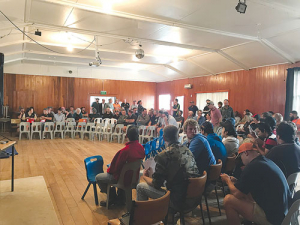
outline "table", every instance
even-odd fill
[[[14,189],[14,153],[15,151],[14,144],[16,144],[16,141],[8,141],[8,143],[4,144],[0,144],[0,150],[3,151],[1,150],[6,150],[7,148],[12,147],[12,167],[11,182],[11,190],[13,193]]]
[[[5,132],[5,124],[9,122],[10,120],[10,118],[0,118],[0,123],[2,123],[2,130],[1,128],[2,132]]]

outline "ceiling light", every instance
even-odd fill
[[[239,0],[239,2],[235,8],[237,11],[237,12],[241,13],[245,13],[247,8],[246,1],[246,0],[243,1],[245,2],[241,2],[241,0]]]
[[[70,45],[68,45],[67,48],[68,51],[72,52],[73,51],[73,47]]]
[[[42,32],[37,29],[35,32],[35,35],[40,36],[42,35]]]
[[[135,55],[138,59],[142,59],[144,56],[144,51],[145,50],[141,49],[142,45],[139,45],[140,49],[136,50]]]

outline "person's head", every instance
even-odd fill
[[[81,107],[81,112],[85,112],[86,111],[85,107]]]
[[[163,111],[161,110],[159,110],[158,115],[158,117],[163,117]]]
[[[142,100],[140,100],[136,103],[139,105],[142,105]]]
[[[124,117],[126,115],[126,111],[124,110],[122,110],[121,113]]]
[[[148,112],[149,116],[153,116],[154,114],[154,109],[151,108]]]
[[[194,101],[190,101],[190,106],[194,105]]]
[[[262,119],[265,119],[267,117],[273,117],[271,116],[273,115],[268,112],[263,112],[261,116]]]
[[[275,113],[273,116],[274,120],[275,118],[276,124],[277,125],[279,125],[283,120],[283,116],[279,113]]]
[[[275,113],[273,111],[268,111],[271,115],[272,117]]]
[[[22,107],[20,107],[20,112],[23,113],[25,112],[25,109]]]
[[[29,109],[29,112],[32,113],[34,112],[34,107],[31,106]]]
[[[260,122],[260,115],[258,114],[256,114],[252,116],[254,123],[256,124]]]
[[[105,99],[102,99],[102,103],[105,104]]]
[[[250,114],[250,110],[249,109],[245,109],[243,113],[245,116],[247,113]]]
[[[81,109],[79,108],[77,108],[76,111],[77,114],[80,114],[81,113]]]
[[[48,113],[48,108],[44,108],[43,110],[43,114],[47,115]]]
[[[62,112],[65,112],[66,111],[65,107],[61,107]]]
[[[138,113],[137,112],[137,108],[134,108],[133,111],[134,114]]]
[[[119,111],[117,109],[115,112],[115,115],[119,115]]]
[[[177,143],[178,141],[178,128],[175,126],[173,125],[170,125],[166,126],[163,130],[163,137],[164,139],[168,144],[169,145],[173,143]]]
[[[201,117],[203,113],[202,110],[198,110],[198,117],[200,115]]]
[[[130,126],[127,131],[127,134],[126,135],[129,140],[130,141],[134,141],[139,140],[139,132],[137,126]]]
[[[212,101],[210,101],[207,105],[209,109],[212,109],[214,106],[214,102]]]
[[[210,134],[211,134],[215,133],[213,131],[213,127],[212,123],[211,123],[207,121],[205,122],[200,126],[200,130],[202,134],[206,136]]]
[[[290,116],[291,121],[297,118],[298,118],[298,114],[297,111],[293,111],[295,110],[291,111]]]
[[[228,99],[225,99],[224,102],[224,106],[228,106],[229,104],[229,103]]]
[[[234,114],[235,117],[239,117],[239,112],[237,111],[235,111]]]
[[[60,108],[58,108],[58,114],[60,115],[62,113],[62,109]]]
[[[193,117],[193,111],[189,111],[188,113],[188,117]]]
[[[290,122],[282,121],[278,126],[276,130],[276,137],[279,144],[288,143],[294,143],[296,136],[296,131],[294,123]]]
[[[218,108],[220,108],[224,105],[223,104],[220,100],[218,103]]]
[[[133,101],[133,105],[136,105],[136,102],[138,101],[134,100]]]
[[[166,111],[165,110],[162,114],[163,119],[164,117],[168,118],[169,117],[169,113]]]
[[[131,116],[132,116],[133,112],[133,110],[128,110],[128,115]]]
[[[49,106],[48,108],[48,112],[51,113],[53,109],[53,107]]]
[[[112,99],[109,99],[109,103],[111,104],[112,103]]]
[[[95,98],[96,102],[98,103],[99,102],[99,98]],[[103,102],[103,99],[102,100]]]
[[[207,113],[206,116],[206,120],[210,121],[211,120],[211,116],[210,113]]]
[[[266,123],[258,123],[256,126],[255,132],[259,138],[263,140],[264,139],[270,136],[272,133],[271,127]]]
[[[179,116],[182,116],[182,110],[179,110],[178,113]]]
[[[119,102],[119,100],[117,98],[115,101],[115,104],[118,104]]]
[[[199,126],[197,121],[193,119],[188,119],[184,122],[183,129],[184,133],[186,133],[188,139],[192,139],[199,131]]]
[[[268,116],[262,121],[264,122],[270,126],[272,130],[274,130],[276,126],[276,122],[274,118],[272,116]]]
[[[224,138],[231,136],[237,138],[237,134],[234,126],[229,120],[226,121],[221,123],[222,129],[222,137],[226,137]]]
[[[106,113],[109,114],[111,113],[111,109],[110,108],[106,108]]]
[[[143,116],[146,116],[147,114],[147,109],[145,107],[142,112]]]
[[[92,110],[93,114],[96,114],[97,112],[97,111],[94,107]]]
[[[154,116],[157,116],[158,113],[157,110],[154,110],[153,113]]]
[[[212,100],[208,99],[206,100],[206,104],[207,104]]]
[[[69,109],[70,111],[74,111],[74,107],[72,106],[70,106]]]
[[[259,152],[257,150],[253,145],[252,143],[244,143],[239,147],[238,154],[239,154],[244,165],[247,166],[252,160],[258,156],[259,156]]]
[[[125,98],[123,102],[126,103],[127,103],[127,100]]]
[[[176,97],[174,100],[175,105],[176,104],[178,104],[178,99]]]

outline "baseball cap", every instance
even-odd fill
[[[239,147],[238,152],[239,155],[244,152],[246,151],[250,151],[253,150],[258,151],[257,148],[254,147],[252,143],[245,143],[243,144]]]

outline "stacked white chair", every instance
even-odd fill
[[[139,126],[138,131],[139,129],[139,143],[142,144],[143,144],[142,141],[142,137],[147,133],[145,133],[147,129],[147,127],[145,126]]]
[[[79,138],[82,138],[83,140],[83,135],[84,137],[83,133],[85,130],[86,126],[86,122],[79,122],[77,125],[77,127],[75,131],[74,130],[74,134],[75,138],[77,133],[79,134]]]
[[[64,138],[68,132],[69,133],[70,133],[71,138],[74,138],[74,133],[76,125],[76,122],[68,122],[66,126],[66,129],[64,133]]]
[[[20,141],[23,133],[24,135],[24,133],[27,134],[28,139],[30,139],[30,123],[28,122],[21,122],[20,125],[19,130],[20,128],[19,139]]]
[[[53,139],[54,123],[52,122],[45,122],[44,125],[43,134],[43,138],[45,138],[45,134],[49,133],[50,134],[50,138]]]
[[[96,124],[100,124],[103,123],[103,119],[101,118],[96,118],[95,121]]]
[[[108,143],[110,139],[110,137],[112,134],[114,129],[112,128],[114,128],[114,124],[109,123],[105,128],[104,126],[104,132],[103,130],[102,136],[106,135],[107,139]]]
[[[181,128],[182,127],[182,123],[181,122],[177,122],[177,128]]]
[[[40,139],[42,138],[42,123],[40,122],[32,122],[31,127],[31,139],[33,139],[33,134],[36,133],[38,134]]]
[[[144,139],[148,139],[148,141],[152,140],[150,139],[155,137],[155,133],[156,127],[154,126],[149,126],[146,131],[146,134],[142,135],[140,135],[141,141],[140,143],[143,143]]]
[[[126,132],[124,133],[123,134],[122,139],[122,143],[124,143],[126,135],[128,130],[130,126],[133,126],[131,125],[127,125],[126,128]]]
[[[64,133],[66,124],[65,126],[65,122],[57,122],[55,123],[54,138],[55,138],[56,133],[60,133],[62,140],[64,137]]]
[[[115,126],[114,133],[111,134],[111,143],[112,141],[114,136],[116,136],[118,139],[118,143],[120,143],[121,136],[123,135],[123,131],[122,131],[124,127],[124,124],[118,124]]]
[[[92,140],[92,137],[95,130],[95,124],[93,123],[87,123],[81,137],[83,140],[86,133],[87,134],[89,135],[89,139]]]

